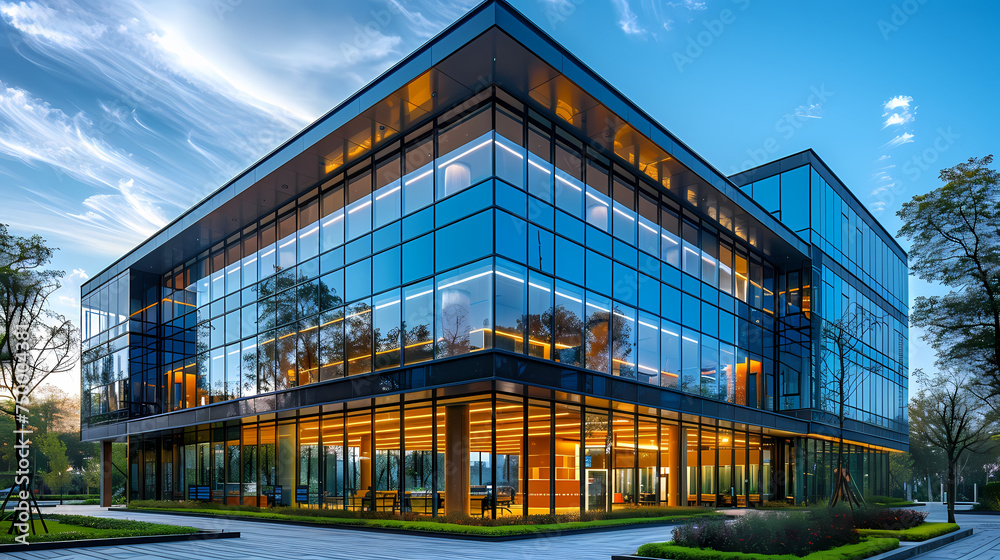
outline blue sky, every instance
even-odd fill
[[[475,2],[300,1],[218,0],[145,3],[131,0],[92,2],[0,2],[0,219],[19,235],[39,233],[60,249],[53,264],[69,273],[55,306],[78,321],[79,285],[111,262],[461,16]],[[808,1],[694,0],[514,0],[514,5],[727,175],[808,148],[814,148],[893,234],[900,226],[894,212],[913,195],[936,188],[938,169],[994,151],[998,119],[994,97],[1000,86],[994,25],[1000,18],[1000,3],[897,0],[842,3]],[[911,341],[911,367],[929,366],[934,357],[916,340]],[[78,389],[78,375],[52,380],[69,391]],[[910,296],[935,290],[913,282]]]

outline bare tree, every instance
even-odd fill
[[[0,378],[1,390],[11,397],[9,413],[13,413],[13,405],[20,397],[28,395],[51,374],[67,372],[73,368],[79,355],[79,339],[77,331],[69,320],[49,308],[48,299],[59,287],[64,272],[46,269],[54,252],[40,236],[22,237],[9,234],[6,225],[0,223]]]
[[[822,339],[828,346],[830,351],[824,356],[825,366],[824,398],[828,407],[833,408],[837,418],[839,435],[836,472],[833,478],[833,487],[831,492],[830,507],[836,506],[840,500],[845,500],[852,509],[856,505],[863,505],[863,498],[851,488],[850,475],[844,464],[844,427],[846,419],[846,407],[849,400],[862,384],[866,375],[872,373],[871,369],[864,367],[857,358],[863,343],[876,333],[884,322],[855,302],[851,304],[836,322],[824,321],[822,329]]]
[[[979,452],[986,446],[996,425],[997,416],[993,409],[987,405],[983,396],[975,392],[975,381],[967,374],[957,372],[950,375],[939,374],[928,378],[918,369],[915,375],[923,387],[911,401],[910,410],[911,425],[922,433],[929,443],[943,452],[947,462],[948,522],[955,523],[954,515],[956,476],[963,454]]]

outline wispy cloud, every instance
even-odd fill
[[[619,26],[627,35],[641,35],[646,32],[639,24],[639,18],[632,10],[627,0],[612,0],[619,16]]]
[[[913,101],[913,97],[900,95],[891,98],[883,104],[883,128],[901,125],[912,122],[915,118],[916,107],[910,107]]]
[[[823,110],[821,104],[811,104],[809,105],[801,105],[796,108],[794,115],[805,118],[813,118],[818,119],[822,118],[822,114]]]
[[[679,1],[670,1],[665,3],[669,6],[676,8],[683,8],[692,11],[702,11],[707,9],[706,1],[692,0],[681,0]]]
[[[0,14],[12,25],[24,33],[37,37],[66,48],[82,48],[90,41],[98,39],[105,33],[106,26],[99,23],[85,21],[91,19],[71,5],[61,6],[62,10],[58,10],[32,2],[21,2],[0,5]]]
[[[914,141],[914,135],[910,133],[904,133],[894,137],[894,138],[882,146],[892,148],[899,146],[906,143],[910,143]]]
[[[870,210],[874,213],[879,213],[885,210],[887,204],[883,201],[877,201],[869,205]]]
[[[882,161],[886,160],[890,158],[890,156],[885,154],[883,154],[875,161]]]

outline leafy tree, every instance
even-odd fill
[[[49,309],[48,299],[60,286],[60,280],[65,274],[61,271],[47,269],[54,252],[40,236],[20,237],[9,233],[5,224],[0,224],[0,385],[5,394],[16,400],[18,384],[14,373],[21,369],[28,395],[50,375],[67,372],[73,368],[78,357],[79,339],[77,331],[69,320]],[[16,352],[19,333],[27,333],[25,342],[30,352]],[[6,413],[12,413],[13,401],[7,401]]]
[[[92,456],[85,459],[83,470],[83,482],[86,494],[90,494],[91,488],[98,488],[100,485],[101,476],[100,469],[100,457],[96,456]]]
[[[837,321],[824,321],[822,329],[822,340],[825,345],[823,387],[822,399],[828,410],[836,415],[839,434],[836,467],[829,506],[834,508],[841,499],[846,500],[851,508],[861,504],[861,498],[852,490],[848,470],[844,463],[844,428],[847,416],[846,407],[852,395],[862,386],[864,375],[872,372],[861,365],[859,357],[863,342],[871,337],[884,323],[857,303],[852,303]]]
[[[889,456],[889,471],[890,485],[889,483],[890,496],[909,498],[905,493],[905,489],[904,485],[911,482],[913,477],[914,471],[913,472],[914,462],[912,456],[908,453],[891,453]]]
[[[948,523],[954,523],[956,476],[964,455],[982,450],[989,440],[996,421],[996,415],[974,391],[973,384],[965,374],[927,376],[918,370],[914,373],[923,387],[911,401],[910,422],[913,428],[926,435],[927,442],[941,451],[947,466],[948,510]]]
[[[983,387],[982,396],[991,401],[1000,396],[1000,227],[1000,174],[988,167],[993,161],[992,155],[981,158],[971,158],[966,162],[941,171],[939,176],[945,185],[904,204],[897,214],[904,224],[898,234],[911,240],[910,271],[919,278],[948,287],[951,291],[942,296],[917,297],[911,309],[910,319],[913,326],[925,329],[925,338],[937,351],[939,368],[977,372],[972,381]]]
[[[66,444],[60,440],[56,432],[48,432],[37,439],[38,449],[48,458],[48,471],[41,474],[44,484],[54,491],[61,490],[72,481],[72,474],[66,452]]]

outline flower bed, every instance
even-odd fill
[[[910,529],[922,525],[929,513],[925,511],[918,511],[907,509],[883,509],[870,508],[854,511],[854,526],[859,529],[890,530],[899,530]]]

